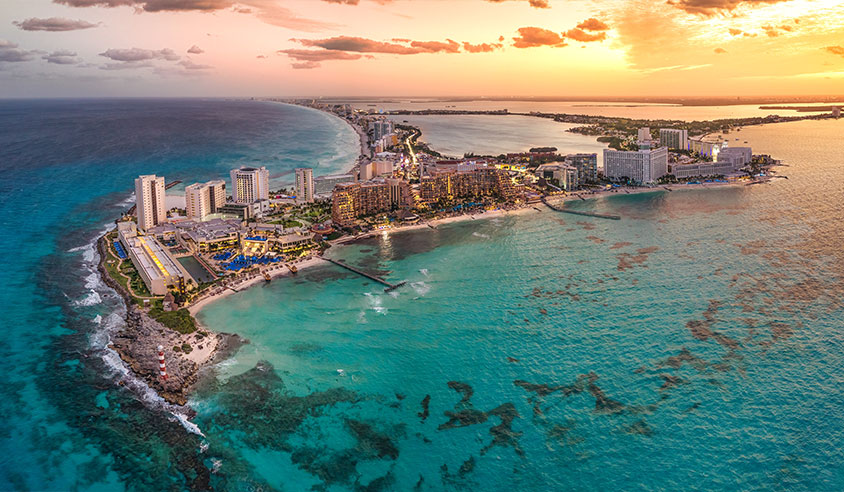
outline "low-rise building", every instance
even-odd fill
[[[179,241],[185,248],[193,253],[200,252],[211,252],[238,246],[240,241],[241,225],[239,220],[214,219],[204,222],[187,222],[179,224]]]
[[[717,155],[717,161],[730,162],[734,170],[738,170],[741,169],[752,162],[752,149],[749,147],[723,147]]]
[[[685,179],[695,177],[724,176],[733,173],[734,169],[731,162],[717,161],[719,162],[706,162],[672,166],[671,173],[678,179]]]
[[[262,217],[271,211],[271,202],[267,199],[263,199],[247,203],[227,203],[218,209],[219,212],[223,214],[237,216],[242,220],[246,221]]]
[[[152,235],[142,236],[138,234],[136,225],[132,222],[120,222],[118,226],[118,239],[123,246],[136,270],[152,295],[161,296],[167,294],[169,286],[183,292],[187,287],[187,281],[193,279],[177,260]]]

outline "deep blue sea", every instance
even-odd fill
[[[151,490],[597,490],[844,490],[844,376],[844,247],[842,121],[804,122],[747,128],[733,135],[786,162],[785,179],[746,187],[613,196],[570,206],[622,215],[620,222],[543,211],[443,225],[439,228],[380,235],[329,253],[409,285],[386,295],[379,286],[327,264],[223,299],[200,311],[199,320],[212,329],[238,333],[251,342],[213,370],[190,400],[198,415],[187,425],[151,395],[114,384],[121,366],[103,346],[122,315],[118,299],[97,281],[90,242],[128,203],[132,177],[153,171],[173,179],[206,179],[223,175],[235,164],[266,162],[277,176],[306,161],[334,162],[325,173],[348,166],[357,149],[354,133],[339,120],[305,109],[255,102],[187,101],[0,102],[0,252],[4,261],[2,361],[6,391],[0,405],[7,422],[0,429],[0,489]]]

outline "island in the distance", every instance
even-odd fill
[[[112,337],[111,346],[133,372],[170,403],[184,405],[201,369],[232,354],[245,341],[234,335],[215,333],[198,324],[194,316],[207,303],[280,275],[293,275],[308,266],[328,261],[394,289],[401,286],[322,255],[330,247],[382,231],[413,228],[436,228],[439,223],[519,212],[550,210],[613,219],[619,217],[566,208],[566,200],[584,200],[600,196],[756,184],[775,178],[777,161],[766,155],[754,155],[749,147],[729,145],[723,138],[708,137],[708,131],[736,129],[712,124],[676,125],[654,131],[628,119],[613,125],[605,116],[588,121],[590,132],[612,145],[603,151],[603,169],[598,167],[598,154],[563,154],[551,146],[495,156],[466,155],[459,158],[443,156],[421,141],[421,130],[369,111],[354,110],[347,104],[323,104],[313,101],[290,101],[326,111],[347,121],[359,133],[362,151],[355,165],[346,173],[314,177],[312,168],[297,168],[294,188],[270,190],[269,171],[263,167],[243,167],[231,170],[229,183],[221,179],[186,186],[184,208],[167,208],[165,196],[167,188],[164,177],[146,174],[135,179],[135,206],[116,221],[116,227],[99,239],[100,271],[106,282],[125,299],[126,325]]]

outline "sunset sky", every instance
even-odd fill
[[[391,95],[624,96],[712,96],[844,94],[844,2],[836,0],[435,0],[1,0],[0,14],[0,97],[55,96],[270,96]]]

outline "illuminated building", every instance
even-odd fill
[[[356,219],[365,216],[391,210],[390,187],[386,181],[377,181],[337,184],[332,196],[332,219],[334,223],[343,226],[349,226],[354,224]]]
[[[263,199],[269,199],[269,171],[264,167],[259,168],[245,167],[241,167],[230,172],[232,184],[232,198],[235,203],[251,203]]]

